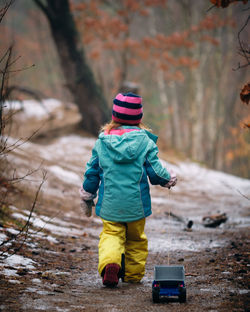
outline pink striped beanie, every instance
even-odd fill
[[[115,98],[113,101],[114,105],[113,104],[112,118],[114,121],[122,124],[135,125],[140,123],[143,115],[142,100],[142,98],[136,94],[130,93],[124,94],[126,93],[119,93]]]

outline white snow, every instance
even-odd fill
[[[10,278],[10,276],[14,277],[18,277],[18,274],[16,274],[16,270],[5,268],[3,268],[2,272],[4,276],[9,276]]]
[[[37,278],[35,278],[31,280],[33,282],[31,283],[40,284],[41,282],[41,280]]]
[[[41,218],[37,217],[32,219],[32,223],[35,227],[48,230],[53,234],[57,234],[62,236],[75,235],[83,235],[84,233],[84,231],[74,228],[76,227],[69,227],[61,226],[50,223],[44,222]],[[68,225],[70,226],[70,224]]]
[[[192,162],[178,162],[178,165],[173,165],[162,161],[165,167],[173,169],[177,173],[178,182],[176,186],[172,189],[177,192],[179,191],[206,192],[212,194],[224,194],[224,195],[241,192],[245,195],[250,195],[250,180],[231,175],[226,173],[206,168],[196,163]]]
[[[23,119],[32,118],[40,119],[46,116],[50,113],[57,109],[58,107],[62,106],[62,104],[59,100],[53,99],[45,99],[40,102],[39,102],[35,100],[13,101],[6,101],[4,104],[4,108],[8,110],[12,110],[14,111],[21,110],[19,117]]]
[[[20,232],[19,231],[13,228],[7,228],[6,230],[10,233],[14,235],[16,235]]]
[[[9,266],[16,267],[14,268],[21,267],[25,267],[29,269],[33,269],[35,268],[34,266],[35,262],[32,260],[28,258],[26,258],[22,256],[14,254],[15,255],[8,255],[8,257],[7,258],[3,260],[3,264],[4,263]]]
[[[19,284],[22,283],[18,280],[8,280],[8,282],[15,284]]]
[[[5,234],[1,233],[0,234],[0,245],[7,237]]]
[[[66,222],[58,218],[50,218],[46,216],[41,215],[39,216],[35,213],[33,212],[31,217],[29,221],[34,227],[38,228],[38,230],[42,230],[44,229],[49,231],[54,235],[68,236],[69,235],[73,236],[76,235],[83,235],[85,232],[78,225],[68,222]],[[30,228],[29,232],[31,236],[35,236],[44,238],[48,240],[53,243],[58,243],[57,239],[50,235],[43,234],[39,232],[34,231]],[[21,219],[27,221],[28,217],[27,215],[23,215],[22,213],[15,212],[11,214],[13,215],[12,216],[17,219]]]
[[[55,165],[53,166],[47,167],[48,171],[52,172],[57,177],[61,180],[67,183],[72,184],[80,185],[81,183],[81,178],[75,173],[71,171],[63,169],[62,167]]]

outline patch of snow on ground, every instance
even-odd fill
[[[22,283],[18,280],[8,280],[8,282],[15,284],[19,284]]]
[[[75,228],[64,227],[56,225],[49,223],[44,222],[41,218],[37,217],[32,222],[33,226],[43,229],[43,228],[50,231],[51,233],[60,235],[64,236],[73,235],[83,235],[84,233],[84,231],[79,230]]]
[[[35,262],[32,259],[26,258],[22,256],[14,254],[15,255],[10,255],[5,259],[3,261],[6,265],[11,266],[16,268],[19,267],[25,267],[29,269],[33,269],[35,268],[34,266]]]
[[[72,184],[80,185],[81,183],[81,178],[75,173],[71,171],[63,169],[62,167],[54,165],[54,166],[47,167],[48,170],[53,173],[61,180],[67,183]]]
[[[6,276],[11,277],[9,276],[14,277],[18,277],[18,274],[16,274],[16,270],[14,269],[3,268],[2,272],[4,276]]]
[[[7,228],[6,230],[10,233],[14,235],[17,235],[20,231],[17,230],[13,228]]]
[[[0,234],[0,245],[3,241],[4,243],[4,241],[7,237],[5,234],[1,233]]]
[[[177,183],[176,187],[176,191],[189,190],[193,192],[201,191],[210,193],[211,194],[230,194],[234,193],[240,195],[239,191],[245,195],[250,194],[250,180],[231,175],[226,173],[210,169],[203,167],[196,163],[180,162],[176,168],[175,166],[175,170],[179,179],[179,183]]]
[[[6,101],[4,104],[4,108],[8,109],[9,110],[21,110],[22,112],[23,118],[28,118],[32,117],[38,119],[40,119],[46,116],[50,113],[55,110],[59,107],[63,105],[62,104],[59,100],[53,99],[46,99],[39,102],[34,100],[14,101]]]
[[[60,218],[50,218],[46,216],[39,216],[35,213],[33,212],[32,216],[30,219],[30,223],[35,227],[40,229],[38,230],[42,230],[44,229],[49,231],[53,234],[57,234],[62,236],[75,235],[80,235],[80,236],[84,234],[84,231],[75,224],[70,223],[59,219]],[[28,216],[17,212],[13,212],[12,216],[18,219],[22,219],[26,221],[27,221],[28,217]],[[52,236],[43,234],[43,236],[42,237],[54,243],[58,241]],[[30,230],[29,233],[39,236],[40,233],[36,233],[35,231]]]

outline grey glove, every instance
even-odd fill
[[[80,204],[81,209],[82,209],[87,217],[90,217],[92,214],[92,206],[94,206],[95,205],[93,200],[96,196],[96,194],[92,194],[86,191],[81,187],[81,189],[79,191],[81,201]]]
[[[90,217],[92,214],[92,206],[94,206],[94,202],[95,201],[91,200],[86,201],[81,199],[80,206],[81,208],[84,212],[85,216]]]
[[[174,186],[176,185],[177,181],[177,177],[175,172],[171,169],[169,169],[170,177],[170,178],[169,182],[165,185],[163,186],[168,188],[169,188],[169,189]]]

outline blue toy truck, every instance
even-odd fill
[[[163,298],[168,299],[172,297],[177,297],[180,303],[186,302],[186,298],[185,275],[184,266],[173,266],[159,265],[154,267],[154,280],[152,284],[152,298],[154,303],[159,303]]]

